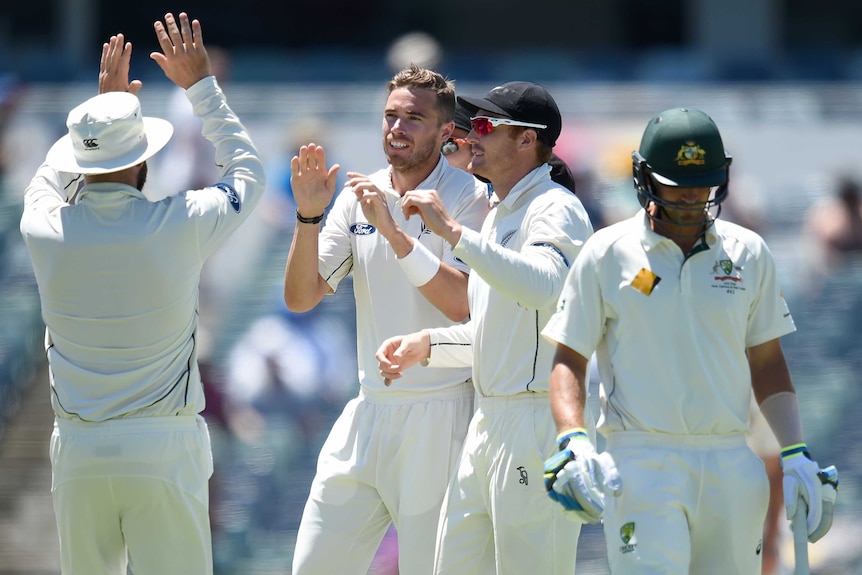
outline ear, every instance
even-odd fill
[[[454,121],[449,121],[443,125],[441,136],[441,145],[451,138],[453,132],[455,127]]]
[[[532,129],[526,129],[521,132],[519,139],[519,146],[526,148],[530,147],[537,141],[537,134],[536,130]]]

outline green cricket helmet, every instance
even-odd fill
[[[725,149],[717,126],[709,116],[700,110],[685,108],[675,108],[661,112],[650,120],[645,130],[638,151],[632,152],[634,184],[640,204],[645,208],[652,202],[660,207],[672,205],[656,195],[652,179],[666,186],[690,188],[711,187],[715,189],[704,210],[717,206],[726,199],[728,191],[729,169],[732,159]]]

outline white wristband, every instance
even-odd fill
[[[402,258],[397,260],[409,280],[414,286],[419,287],[424,285],[430,281],[436,274],[440,266],[440,259],[431,252],[422,244],[418,240],[414,240],[413,249],[407,255]]]

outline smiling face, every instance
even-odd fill
[[[419,174],[425,176],[432,171],[438,162],[441,146],[447,139],[452,127],[452,122],[441,123],[435,94],[431,90],[412,88],[396,88],[388,95],[383,120],[383,136],[384,152],[389,163],[395,172]]]

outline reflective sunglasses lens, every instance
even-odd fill
[[[476,133],[483,136],[487,135],[493,131],[493,126],[488,118],[479,117],[477,118],[471,119],[471,124]]]

